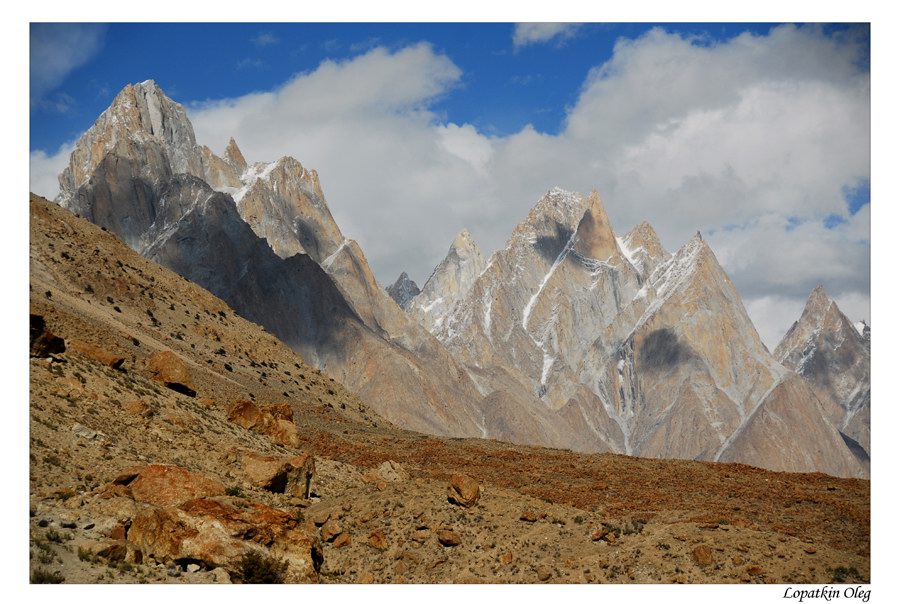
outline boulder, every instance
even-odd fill
[[[178,466],[151,464],[141,469],[133,479],[129,478],[133,470],[125,473],[113,483],[126,483],[130,490],[132,498],[138,502],[159,505],[176,505],[200,497],[222,495],[226,492],[224,485],[216,479],[190,472]]]
[[[529,509],[525,509],[522,513],[519,520],[531,523],[537,522],[539,518],[537,513]]]
[[[352,538],[350,534],[346,532],[343,532],[334,539],[333,544],[334,548],[340,548],[348,546],[352,543]]]
[[[446,547],[454,547],[461,544],[461,539],[457,533],[451,529],[441,529],[437,531],[437,537],[440,544]]]
[[[283,493],[295,497],[308,498],[315,469],[314,457],[306,454],[294,456],[276,456],[264,455],[250,451],[240,453],[241,464],[243,472],[250,482],[256,486],[274,493]]]
[[[167,350],[153,354],[149,360],[149,369],[153,379],[163,383],[166,387],[191,397],[195,397],[197,393],[194,384],[188,365],[175,353]]]
[[[383,531],[377,530],[370,534],[367,542],[369,546],[375,549],[383,551],[388,548],[386,537]]]
[[[335,520],[329,520],[321,527],[320,532],[322,539],[328,542],[334,541],[338,535],[342,534],[342,526]]]
[[[238,508],[225,501],[209,498],[200,498],[187,501],[177,506],[150,507],[137,514],[128,533],[128,543],[159,563],[189,560],[206,568],[223,567],[233,575],[240,575],[242,556],[253,551],[282,560],[287,563],[285,575],[286,582],[316,582],[322,557],[321,543],[313,532],[288,513],[257,503],[245,503]]]
[[[115,369],[119,369],[125,361],[124,357],[119,356],[97,346],[89,344],[73,339],[70,343],[70,349],[88,358]]]
[[[293,447],[299,446],[299,437],[296,426],[293,422],[293,411],[289,404],[285,403],[265,406],[259,406],[249,401],[241,400],[234,403],[229,409],[229,420],[245,428],[270,437],[275,443]]]
[[[708,566],[714,563],[713,551],[706,545],[697,545],[692,551],[692,555],[694,560],[699,566],[704,567]]]
[[[30,357],[46,358],[54,354],[60,354],[66,351],[66,346],[63,339],[55,335],[47,329],[43,316],[35,314],[30,314]]]
[[[451,503],[468,508],[473,507],[479,500],[481,493],[481,489],[479,483],[467,475],[458,473],[452,475],[448,488],[448,499]]]
[[[408,480],[410,477],[409,473],[404,469],[402,465],[396,462],[390,460],[382,463],[378,468],[378,473],[384,481],[391,482],[398,482]]]

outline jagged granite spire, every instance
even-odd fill
[[[445,316],[452,308],[456,302],[467,294],[472,285],[484,268],[485,262],[478,246],[467,229],[463,229],[454,239],[445,257],[434,270],[420,292],[406,307],[417,316],[426,328],[433,330],[442,324]]]
[[[388,294],[401,308],[406,308],[411,300],[420,293],[420,290],[415,282],[409,278],[406,272],[402,272],[396,281],[391,285],[385,288]]]
[[[837,304],[822,286],[817,286],[809,296],[800,319],[794,323],[776,348],[774,354],[779,361],[802,376],[812,387],[823,404],[830,419],[851,447],[856,444],[865,455],[863,461],[867,462],[870,449],[870,351],[866,325],[862,334],[840,310]]]

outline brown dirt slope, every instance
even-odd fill
[[[31,357],[30,481],[32,581],[82,582],[235,582],[253,579],[242,556],[252,551],[285,562],[284,580],[332,582],[802,582],[867,581],[869,577],[869,482],[811,474],[774,473],[742,465],[641,459],[612,455],[590,455],[473,439],[442,439],[396,429],[373,413],[337,383],[306,366],[298,356],[259,327],[240,318],[209,292],[136,255],[115,237],[43,199],[31,197],[31,313],[43,316],[46,329],[65,340],[66,351]],[[166,387],[155,375],[153,359],[167,350],[183,363],[196,396]],[[481,483],[481,498],[469,509],[447,502],[447,480],[460,471]],[[309,500],[299,491],[272,486],[302,479],[311,466],[302,453],[313,455],[315,467]],[[239,399],[269,410],[267,424],[245,403],[238,424],[228,416]],[[281,467],[287,472],[267,481],[264,472]]]

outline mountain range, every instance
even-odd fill
[[[505,247],[485,259],[467,230],[459,234],[420,292],[404,273],[388,291],[378,284],[358,243],[344,236],[329,210],[318,174],[291,157],[249,164],[232,138],[221,157],[197,142],[185,109],[149,81],[127,86],[78,142],[60,179],[59,205],[110,231],[137,252],[210,291],[246,319],[261,325],[318,369],[345,385],[373,410],[397,426],[436,435],[478,437],[585,452],[609,452],[648,457],[739,462],[776,470],[866,477],[869,457],[869,343],[820,288],[814,291],[803,314],[773,354],[764,346],[731,280],[699,233],[673,253],[665,251],[652,227],[644,222],[620,238],[613,230],[600,196],[550,189],[514,229]]]

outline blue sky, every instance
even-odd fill
[[[346,236],[359,240],[379,281],[390,284],[402,270],[422,285],[459,230],[468,227],[486,255],[503,246],[510,232],[546,190],[556,186],[587,193],[596,186],[619,235],[645,219],[653,225],[671,252],[700,229],[735,283],[764,340],[772,347],[801,311],[808,292],[822,283],[852,319],[869,318],[870,115],[869,30],[867,25],[593,23],[589,24],[73,24],[31,26],[30,162],[32,191],[52,197],[72,145],[126,84],[152,78],[189,112],[199,142],[219,152],[233,135],[250,163],[291,155],[319,173],[330,208]]]

